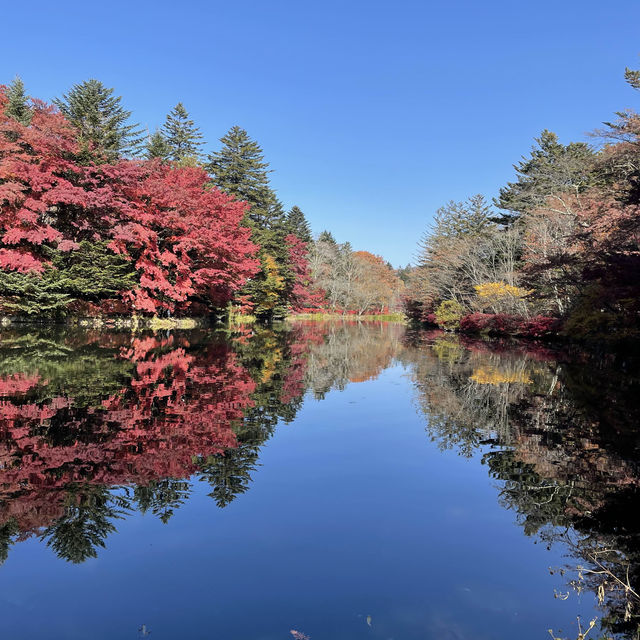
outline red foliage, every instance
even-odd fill
[[[176,168],[156,162],[145,163],[141,166],[136,163],[122,161],[110,170],[115,183],[126,200],[126,206],[121,207],[119,219],[113,228],[111,246],[115,251],[133,259],[140,276],[140,288],[130,294],[134,307],[143,311],[155,312],[159,309],[175,310],[178,303],[188,303],[190,296],[206,300],[217,306],[225,305],[245,282],[258,271],[257,248],[250,240],[250,230],[240,225],[247,206],[216,189],[207,189],[208,176],[204,170],[197,168]]]
[[[103,399],[101,405],[93,407],[74,407],[73,399],[58,396],[36,403],[29,397],[29,390],[47,383],[36,376],[17,374],[0,379],[0,466],[3,470],[0,498],[6,498],[0,511],[0,521],[15,517],[23,533],[46,525],[61,515],[65,487],[72,481],[100,485],[145,484],[152,480],[167,477],[188,477],[197,470],[195,456],[207,456],[222,452],[238,443],[232,427],[252,403],[251,397],[256,385],[229,348],[223,344],[210,344],[205,352],[190,353],[188,342],[172,337],[161,339],[151,336],[132,340],[129,346],[121,349],[121,357],[136,363],[135,376],[121,390]],[[63,424],[67,437],[63,443],[56,443],[48,433]]]
[[[114,165],[107,164],[83,166],[74,160],[78,150],[74,131],[61,115],[44,103],[36,102],[31,125],[24,126],[5,115],[6,96],[0,89],[0,269],[43,272],[46,262],[40,247],[45,245],[65,251],[77,249],[79,240],[108,241],[111,249],[134,262],[139,278],[139,288],[123,294],[123,299],[138,311],[153,313],[163,310],[186,309],[194,299],[216,306],[224,306],[258,269],[257,248],[250,240],[250,230],[240,225],[247,206],[216,190],[208,188],[208,175],[200,168],[180,168],[154,161],[143,162],[123,160]]]
[[[325,301],[325,296],[324,292],[314,287],[309,266],[307,244],[294,234],[289,234],[285,239],[289,255],[289,263],[294,279],[289,298],[292,309],[297,312],[317,312],[322,306]]]
[[[461,317],[459,329],[461,333],[483,333],[499,335],[510,335],[526,337],[542,337],[554,333],[558,328],[558,319],[542,316],[537,316],[530,318],[506,314],[495,314],[473,313]]]
[[[76,243],[65,242],[62,232],[54,226],[57,209],[64,206],[81,207],[87,205],[87,192],[74,181],[83,174],[83,169],[74,162],[73,157],[77,149],[74,131],[64,118],[42,102],[35,102],[31,125],[25,126],[3,114],[8,100],[0,87],[0,268],[5,270],[43,272],[45,262],[38,247],[45,243],[65,249],[73,249]]]

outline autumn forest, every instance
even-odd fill
[[[552,131],[542,131],[529,154],[515,165],[516,179],[503,187],[491,204],[482,194],[441,206],[419,244],[416,264],[397,269],[379,256],[336,241],[329,230],[314,236],[300,206],[286,211],[269,183],[269,166],[258,143],[237,125],[222,136],[219,149],[206,154],[200,131],[181,102],[168,114],[162,128],[150,134],[134,123],[114,90],[93,79],[76,85],[51,105],[27,96],[22,81],[18,78],[0,91],[0,194],[1,200],[0,303],[4,316],[30,318],[149,316],[208,316],[233,313],[268,321],[301,312],[364,315],[405,312],[410,319],[466,333],[513,335],[537,338],[562,335],[580,339],[626,339],[638,337],[639,207],[639,115],[625,110],[586,141],[563,144]],[[640,72],[626,69],[626,83],[640,90]]]
[[[163,129],[145,137],[137,125],[129,124],[130,113],[121,106],[121,98],[96,79],[81,83],[52,105],[27,97],[20,78],[0,90],[0,189],[2,238],[0,252],[0,305],[5,316],[58,319],[65,316],[105,317],[132,314],[167,316],[206,316],[216,312],[230,312],[270,320],[295,312],[327,311],[360,315],[400,309],[403,283],[396,271],[380,257],[336,242],[330,232],[322,232],[314,243],[304,212],[296,205],[286,213],[268,181],[269,170],[259,145],[237,126],[221,138],[222,147],[204,158],[202,136],[181,102],[168,115]]]

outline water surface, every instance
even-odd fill
[[[451,335],[409,331],[397,324],[315,324],[226,332],[205,331],[145,333],[7,329],[0,336],[0,619],[3,638],[94,639],[113,638],[268,640],[292,638],[291,629],[312,639],[534,639],[554,634],[576,638],[578,615],[584,624],[596,616],[607,632],[632,637],[637,624],[634,596],[620,583],[638,584],[638,368],[629,355],[571,353],[538,345],[463,341]]]

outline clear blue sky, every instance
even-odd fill
[[[119,0],[102,2],[37,0],[3,5],[0,45],[0,83],[21,74],[31,95],[50,100],[78,82],[93,76],[114,87],[139,122],[154,129],[178,100],[183,102],[203,132],[211,150],[230,126],[241,125],[261,144],[274,172],[271,180],[286,207],[297,204],[305,211],[316,233],[328,227],[338,240],[384,255],[396,265],[407,263],[415,253],[416,241],[442,203],[480,192],[492,197],[513,174],[512,164],[531,147],[532,139],[545,127],[558,133],[564,142],[581,138],[620,108],[640,108],[640,97],[622,79],[624,66],[640,67],[640,4],[639,0],[435,1],[266,0],[206,1]]]

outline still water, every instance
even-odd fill
[[[146,333],[3,329],[0,338],[0,638],[113,639],[125,638],[229,640],[450,639],[530,639],[554,636],[573,638],[594,619],[609,636],[635,637],[640,568],[638,511],[640,410],[638,364],[627,355],[571,353],[534,345],[463,341],[451,335],[410,331],[397,324],[315,324],[225,332],[205,331]]]

